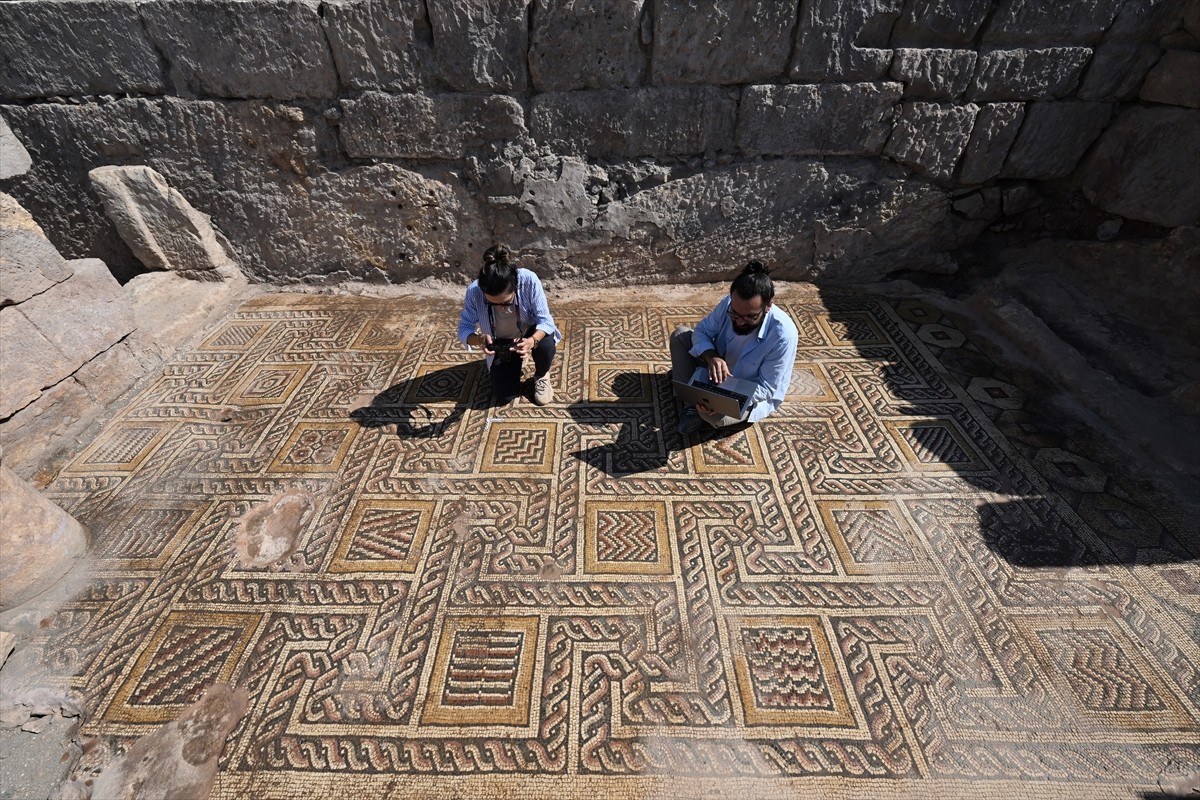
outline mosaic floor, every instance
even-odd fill
[[[947,319],[929,305],[857,296],[780,298],[801,329],[800,353],[788,404],[766,422],[728,434],[678,435],[664,347],[669,331],[708,312],[645,295],[628,304],[551,303],[565,334],[552,374],[557,401],[489,409],[487,376],[452,336],[457,309],[450,302],[272,294],[245,304],[129,404],[47,490],[94,532],[95,573],[89,589],[47,624],[45,657],[88,701],[87,734],[122,746],[171,719],[217,680],[248,687],[251,707],[227,741],[213,798],[614,797],[1165,797],[1163,786],[1200,775],[1200,549],[1195,531],[1161,507],[1147,507],[1026,409],[1027,398]]]

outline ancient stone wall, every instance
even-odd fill
[[[87,183],[88,170],[105,165],[148,165],[210,216],[247,272],[264,281],[399,281],[433,275],[458,280],[475,271],[483,248],[504,240],[546,275],[605,283],[724,278],[731,266],[755,255],[781,267],[780,277],[840,282],[871,280],[900,269],[950,270],[944,252],[969,243],[1023,195],[1024,182],[1075,177],[1088,200],[1112,213],[1169,227],[1196,223],[1200,210],[1196,189],[1200,4],[1193,0],[1099,0],[1067,3],[1026,0],[404,0],[18,0],[0,3],[0,114],[33,155],[34,169],[0,185],[26,205],[64,255],[102,258],[121,276],[140,270]]]

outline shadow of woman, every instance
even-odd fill
[[[487,381],[479,379],[483,373],[478,360],[426,372],[395,384],[374,397],[368,405],[351,410],[349,417],[365,428],[384,428],[395,425],[395,434],[401,438],[438,438],[452,428],[469,408],[486,409],[492,405],[490,387]]]

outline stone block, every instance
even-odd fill
[[[1107,128],[1080,168],[1082,192],[1093,204],[1111,213],[1168,227],[1200,225],[1200,194],[1197,190],[1195,176],[1200,173],[1200,110],[1164,107],[1131,107],[1124,110]]]
[[[598,156],[663,156],[701,154],[710,151],[732,149],[735,103],[729,93],[714,87],[663,87],[628,90],[601,90],[543,94],[535,97],[531,114],[533,135],[540,142],[549,143],[560,152]]]
[[[955,99],[964,93],[974,77],[977,55],[974,50],[928,49],[896,49],[889,74],[892,78],[905,84],[905,95],[909,97],[937,99]]]
[[[107,406],[118,399],[161,362],[157,355],[149,355],[143,352],[135,352],[125,340],[102,352],[79,368],[73,375],[73,379],[84,388],[90,398],[101,407]],[[192,334],[198,330],[193,327]]]
[[[785,74],[792,49],[797,17],[797,4],[765,0],[655,0],[652,79],[655,84],[741,84],[769,81]]]
[[[433,36],[436,59],[441,80],[455,90],[493,92],[524,91],[527,87],[528,7],[532,0],[426,0]]]
[[[142,27],[137,4],[118,0],[75,0],[71,2],[0,2],[0,96],[11,100],[40,97],[133,93],[157,94],[164,91],[160,60]]]
[[[6,466],[0,465],[0,494],[4,499],[0,506],[0,552],[5,553],[0,565],[0,612],[7,612],[51,588],[86,551],[90,536],[80,523],[45,497]]]
[[[44,389],[55,384],[74,369],[56,346],[46,338],[22,312],[19,306],[0,307],[0,384],[4,388],[0,395],[0,419],[6,419],[38,399]]]
[[[900,83],[859,83],[850,84],[752,86],[745,89],[740,107],[737,128],[737,144],[747,154],[776,154],[877,155],[891,133],[895,108],[904,90]]]
[[[957,181],[968,184],[982,183],[999,175],[1004,165],[1007,156],[1019,132],[1025,113],[1025,103],[994,103],[981,106],[973,127],[968,145],[959,166]]]
[[[368,90],[405,91],[417,90],[430,85],[433,61],[432,34],[422,0],[325,0],[323,23],[342,88],[352,91]]]
[[[927,176],[940,181],[949,181],[953,176],[955,167],[968,143],[978,110],[974,104],[952,105],[923,102],[907,102],[902,105],[900,117],[884,149],[885,154]]]
[[[221,98],[315,99],[333,97],[337,91],[336,72],[320,19],[316,0],[160,0],[140,6],[147,32],[170,63],[170,74],[178,93]]]
[[[6,121],[0,116],[0,180],[23,175],[33,163],[26,149],[9,127]]]
[[[56,451],[79,446],[76,437],[105,409],[92,399],[82,385],[73,378],[67,378],[47,389],[13,415],[0,423],[0,448],[3,452],[4,464],[26,478],[35,475]],[[0,351],[5,348],[0,341]]]
[[[968,94],[971,100],[1008,100],[1053,99],[1066,96],[1076,87],[1083,69],[1091,55],[1090,49],[1070,47],[1035,50],[990,50],[979,53],[975,84]]]
[[[1135,97],[1148,71],[1160,58],[1162,51],[1157,45],[1135,42],[1106,40],[1097,46],[1089,63],[1077,94],[1078,99],[1114,101],[1128,100]]]
[[[461,94],[388,94],[367,91],[359,99],[342,101],[343,118],[340,125],[340,136],[347,155],[357,158],[461,159],[471,149],[491,141],[517,138],[525,132],[523,109],[516,99],[503,95]]]
[[[992,0],[909,0],[891,32],[891,43],[893,47],[915,48],[970,46],[992,6]]]
[[[1020,130],[1001,173],[1002,177],[1042,180],[1063,177],[1071,173],[1085,152],[1101,133],[1111,114],[1110,104],[1081,101],[1060,101],[1056,102],[1037,102],[1029,104]]]
[[[789,72],[792,81],[858,81],[879,79],[886,74],[892,58],[889,42],[890,32],[901,12],[903,0],[809,0],[801,4],[797,29],[796,45]]]
[[[236,269],[228,244],[212,226],[210,218],[196,209],[156,171],[146,166],[107,166],[94,169],[89,174],[93,189],[100,197],[107,214],[128,246],[146,267],[153,270],[169,270],[194,279],[221,280],[225,271]]]
[[[538,91],[565,91],[593,88],[631,88],[641,84],[649,65],[649,51],[643,40],[643,24],[647,24],[645,0],[597,0],[587,3],[569,3],[537,0],[534,13],[534,25],[529,53],[529,70],[534,89]]]
[[[1200,108],[1200,52],[1180,50],[1167,50],[1149,72],[1141,88],[1140,96],[1143,101],[1193,108]]]
[[[983,35],[983,45],[1034,45],[1045,42],[1051,42],[1068,45],[1088,45],[1097,43],[1116,17],[1125,0],[1093,0],[1085,2],[1050,3],[1025,0],[1000,0],[997,8],[989,20]]]
[[[0,193],[0,306],[19,303],[71,277],[71,269],[56,249],[45,237],[40,228],[13,197]]]

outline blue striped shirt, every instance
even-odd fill
[[[554,323],[540,279],[534,272],[520,267],[517,271],[516,298],[521,327],[522,332],[533,326],[542,331],[556,343],[562,339],[561,333]],[[478,331],[493,336],[486,298],[477,281],[473,281],[467,288],[457,330],[458,338],[465,344],[467,337]]]

